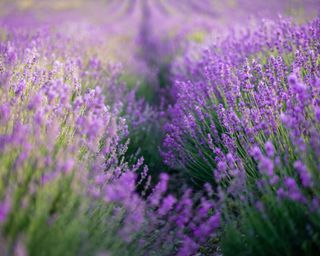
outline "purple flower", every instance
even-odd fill
[[[287,177],[284,182],[285,186],[286,186],[287,190],[286,196],[290,199],[297,202],[301,202],[304,203],[305,201],[305,199],[303,195],[302,195],[300,190],[298,186],[297,185],[296,181],[291,177]]]
[[[21,80],[16,86],[14,91],[17,96],[20,96],[25,89],[26,88],[26,84],[24,80]]]
[[[6,199],[1,202],[0,200],[0,223],[4,223],[5,222],[8,215],[11,209],[11,204],[9,200],[10,199]]]
[[[253,156],[256,161],[259,161],[262,157],[262,153],[259,147],[258,146],[254,146],[251,150],[251,152],[250,152],[252,156]]]
[[[63,172],[68,173],[74,168],[75,162],[74,160],[70,158],[71,159],[66,160],[64,164],[63,164],[61,169],[62,169]]]
[[[316,110],[314,110],[316,119],[319,123],[320,121],[320,107],[317,106],[313,108]]]
[[[275,150],[273,145],[272,142],[268,141],[267,141],[265,145],[265,149],[268,157],[273,157],[275,153]]]
[[[294,162],[294,167],[298,172],[301,180],[304,187],[311,187],[312,185],[312,180],[311,176],[306,167],[300,160]]]
[[[7,123],[10,117],[10,107],[8,103],[3,103],[5,104],[0,105],[0,121],[4,126]]]
[[[168,195],[168,196],[164,198],[162,204],[159,209],[158,212],[160,216],[165,215],[172,209],[177,200],[174,196],[170,195]]]
[[[268,158],[263,156],[260,160],[258,165],[259,169],[260,170],[264,172],[270,177],[274,176],[273,175],[274,164],[272,160]]]
[[[217,170],[220,172],[225,173],[227,169],[227,165],[226,162],[222,161],[219,161],[217,165]]]
[[[294,86],[295,85],[299,82],[298,81],[297,77],[295,73],[291,73],[288,77],[288,82],[290,86]]]
[[[199,246],[194,240],[187,236],[183,237],[182,246],[179,250],[177,255],[180,256],[187,256],[192,255],[196,252],[199,247]]]

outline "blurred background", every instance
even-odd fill
[[[230,28],[236,29],[245,25],[254,18],[275,18],[280,14],[284,16],[290,16],[301,22],[316,16],[320,7],[320,0],[271,0],[267,1],[261,0],[180,0],[176,1],[164,0],[49,0],[0,0],[0,26],[35,29],[41,27],[56,27],[66,32],[80,34],[77,36],[88,37],[103,44],[105,48],[104,54],[106,54],[109,60],[116,60],[129,64],[132,53],[137,54],[150,66],[150,61],[155,62],[154,57],[158,58],[163,52],[168,52],[168,48],[177,47],[177,40],[184,38],[201,43],[209,32],[218,34]],[[164,41],[171,41],[176,40],[172,46]]]

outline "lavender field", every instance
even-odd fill
[[[320,0],[65,0],[0,0],[0,256],[256,256],[320,256]]]

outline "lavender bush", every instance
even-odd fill
[[[156,254],[161,248],[161,255],[169,255],[173,253],[182,255],[191,254],[199,248],[199,244],[207,239],[219,225],[220,215],[211,210],[213,203],[209,195],[202,197],[189,192],[183,195],[180,200],[166,189],[169,177],[163,173],[158,184],[152,189],[148,167],[143,165],[143,158],[132,164],[125,162],[128,145],[128,133],[147,123],[150,118],[154,118],[155,112],[142,101],[135,98],[134,90],[130,91],[120,80],[118,66],[103,65],[97,58],[87,58],[86,49],[77,50],[72,42],[61,34],[40,30],[26,34],[22,31],[7,29],[4,33],[6,39],[1,42],[1,103],[0,107],[1,127],[1,199],[0,203],[1,229],[1,253],[12,255],[101,255],[107,254],[118,255],[127,255]],[[143,187],[140,195],[136,189],[137,185]],[[211,228],[205,228],[209,222]],[[72,55],[76,50],[79,55]]]
[[[280,255],[315,255],[319,250],[318,236],[320,219],[318,210],[319,157],[319,54],[319,19],[302,26],[295,25],[283,18],[278,22],[265,22],[257,29],[237,38],[232,35],[208,47],[197,61],[187,57],[172,91],[177,98],[176,104],[171,108],[171,121],[166,125],[167,134],[164,144],[165,149],[163,154],[167,163],[175,167],[186,171],[198,181],[211,181],[225,202],[223,210],[227,227],[223,241],[224,254],[257,255],[268,255],[276,253]]]

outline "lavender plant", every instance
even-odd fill
[[[277,23],[265,23],[256,30],[250,31],[239,38],[231,36],[207,48],[199,60],[191,61],[187,58],[173,90],[177,100],[171,110],[172,120],[167,125],[167,134],[164,144],[165,149],[163,154],[167,163],[186,171],[198,181],[211,181],[225,204],[222,211],[225,219],[226,229],[222,242],[224,254],[229,255],[236,253],[242,255],[316,255],[319,250],[318,236],[320,219],[317,204],[318,200],[319,170],[319,121],[318,117],[319,97],[319,18],[303,26],[295,25],[283,18]]]
[[[136,100],[134,91],[130,91],[119,79],[119,72],[117,66],[106,66],[95,58],[87,58],[87,48],[76,49],[73,41],[58,32],[41,31],[23,31],[6,29],[4,39],[0,45],[1,56],[0,125],[0,159],[1,163],[0,210],[1,253],[9,255],[144,255],[170,255],[174,254],[191,255],[199,248],[200,244],[211,236],[220,223],[220,214],[212,211],[213,201],[206,196],[193,195],[191,190],[180,198],[171,194],[167,187],[169,176],[162,174],[158,185],[152,188],[147,166],[143,165],[143,157],[130,165],[126,160],[128,131],[132,131],[147,122],[153,115],[141,100]],[[141,193],[137,193],[137,186],[142,186]],[[77,50],[77,56],[72,54]]]
[[[127,132],[124,120],[120,118],[104,104],[104,99],[99,88],[82,89],[77,61],[63,51],[54,48],[54,44],[45,45],[48,41],[55,40],[54,36],[23,35],[18,32],[8,33],[6,41],[1,43],[2,60],[1,85],[1,189],[2,235],[7,242],[3,253],[13,254],[21,240],[30,254],[64,254],[66,249],[72,254],[77,252],[81,237],[71,240],[69,245],[62,243],[63,239],[81,232],[76,226],[81,225],[83,212],[89,202],[85,196],[90,190],[82,188],[81,184],[88,186],[92,176],[104,171],[107,165],[111,177],[116,165],[119,171],[129,169],[125,164],[118,164],[125,146],[118,145],[120,138]],[[55,251],[49,251],[54,248],[47,247],[51,242],[59,244]],[[64,234],[63,227],[67,224],[67,228]],[[55,239],[58,232],[62,234]],[[58,38],[60,43],[64,38]]]

